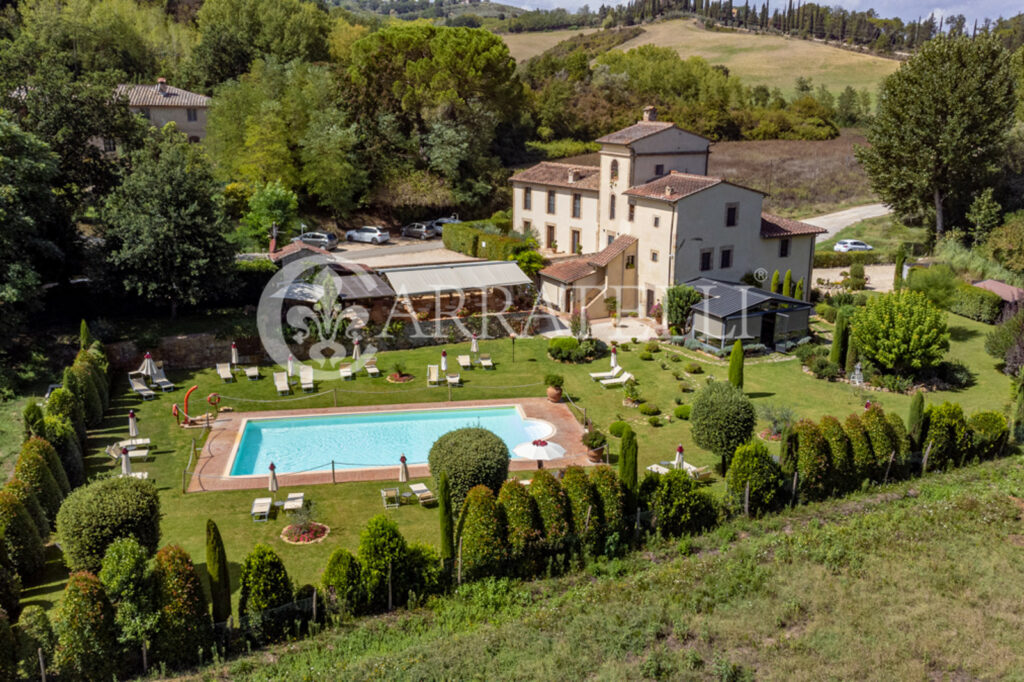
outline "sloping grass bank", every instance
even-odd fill
[[[532,583],[488,582],[467,586],[454,596],[436,600],[430,608],[355,621],[301,642],[284,645],[204,669],[202,679],[602,679],[834,679],[1013,678],[1024,668],[1024,656],[1017,637],[1024,620],[1018,589],[1024,579],[1024,500],[1024,459],[1017,456],[798,509],[759,521],[737,520],[704,537],[662,543],[624,560],[593,565],[584,573]]]

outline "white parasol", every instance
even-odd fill
[[[287,360],[287,376],[290,378],[294,376],[294,358],[290,353]]]
[[[555,443],[539,439],[531,442],[525,442],[516,446],[513,451],[517,457],[533,460],[553,460],[562,458],[565,454],[565,448]]]
[[[271,462],[269,466],[270,472],[268,490],[273,494],[277,492],[279,487],[278,480],[276,474],[276,469],[275,465]]]
[[[403,454],[400,459],[399,483],[404,483],[408,482],[409,478],[409,474],[407,462],[405,455]]]
[[[617,348],[612,346],[610,357],[611,355],[610,364],[612,370],[618,366],[617,359]]]
[[[440,367],[440,371],[442,374],[447,372],[447,354],[445,350],[443,350],[441,356]]]
[[[236,343],[232,341],[231,346],[231,364],[235,365],[239,364],[239,355]]]
[[[142,374],[151,377],[155,375],[157,371],[156,365],[150,352],[147,351],[144,356],[144,360],[138,371]]]
[[[674,461],[674,469],[684,469],[684,463],[683,454],[684,450],[682,445],[680,444],[677,448]]]
[[[129,436],[132,438],[137,438],[139,435],[138,427],[137,418],[134,410],[130,410],[128,414],[129,426]]]
[[[477,336],[474,332],[471,340],[471,354],[479,354],[478,340]]]
[[[123,476],[129,476],[132,472],[130,461],[129,451],[127,447],[122,448],[121,461],[121,468]]]

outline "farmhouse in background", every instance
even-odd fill
[[[803,278],[805,296],[810,292],[815,236],[825,230],[804,223],[763,213],[764,193],[707,175],[710,140],[657,119],[655,108],[648,106],[640,122],[596,140],[601,145],[599,166],[543,162],[512,176],[514,229],[536,232],[540,245],[556,261],[540,272],[540,297],[547,306],[565,312],[583,308],[591,319],[610,315],[604,299],[615,296],[620,311],[650,316],[660,303],[666,288],[700,278],[736,283],[760,269],[769,273],[791,270],[794,283]]]
[[[155,84],[118,85],[117,93],[127,96],[130,111],[144,117],[154,126],[161,127],[171,122],[175,123],[178,130],[188,136],[189,141],[195,143],[202,141],[205,137],[207,114],[211,98],[204,95],[185,90],[168,85],[165,78],[158,78]],[[117,152],[116,140],[105,140],[101,141],[103,150],[107,152]]]

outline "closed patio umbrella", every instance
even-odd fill
[[[407,460],[404,454],[403,454],[400,459],[399,483],[404,483],[408,482],[409,478],[409,473],[407,464]]]
[[[681,444],[677,447],[674,463],[674,469],[684,469],[684,463],[683,454],[684,450]]]
[[[137,417],[134,410],[130,410],[128,414],[129,426],[129,436],[132,438],[137,438],[139,435],[138,426],[137,421],[138,423]]]
[[[294,358],[290,353],[287,360],[287,376],[290,378],[294,376]]]
[[[148,377],[152,377],[156,374],[157,368],[152,356],[150,352],[147,351],[144,356],[144,360],[138,371],[142,374]]]
[[[353,348],[353,361],[358,360],[360,356],[360,340],[355,338]]]
[[[270,473],[268,489],[272,494],[276,494],[278,490],[279,486],[278,481],[276,474],[276,469],[275,465],[271,462],[269,466]]]
[[[441,373],[447,373],[447,354],[445,350],[443,350],[441,355],[440,368]]]
[[[531,442],[525,442],[518,445],[514,448],[513,453],[518,457],[540,461],[560,459],[565,455],[565,448],[555,443],[539,439]]]
[[[611,368],[613,369],[617,367],[617,348],[612,346],[610,356],[611,356],[610,363]]]
[[[236,343],[232,341],[231,346],[231,364],[235,365],[239,364],[239,355]]]
[[[129,476],[132,472],[129,455],[129,451],[126,447],[122,448],[121,459],[121,470],[123,476]]]
[[[471,341],[471,353],[475,354],[479,354],[478,339],[476,333],[473,333]]]

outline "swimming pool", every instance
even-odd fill
[[[465,427],[480,427],[492,431],[505,442],[510,451],[521,443],[548,436],[555,430],[549,422],[525,417],[518,406],[392,411],[259,419],[249,419],[245,423],[229,467],[230,476],[267,475],[271,461],[279,474],[306,471],[330,471],[332,459],[336,469],[396,466],[404,453],[409,464],[426,463],[431,446],[442,435],[452,430]]]

